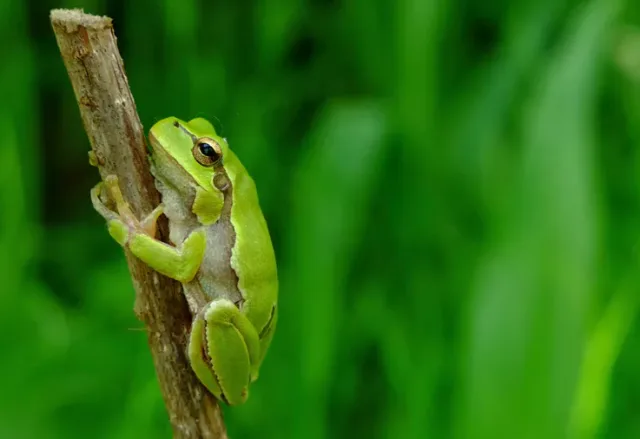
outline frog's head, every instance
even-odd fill
[[[149,137],[154,176],[164,182],[169,184],[184,194],[193,193],[194,184],[208,191],[224,190],[224,181],[217,184],[217,176],[226,181],[223,165],[225,156],[230,152],[226,141],[218,136],[213,126],[206,119],[198,118],[185,122],[174,117],[170,117],[159,121],[150,130]]]

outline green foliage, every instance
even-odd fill
[[[46,2],[1,0],[0,35],[5,43],[0,71],[0,274],[0,439],[171,437],[142,326],[132,314],[133,291],[121,250],[110,240],[100,217],[91,210],[88,192],[99,176],[87,163],[88,141],[47,19],[50,7],[78,7],[112,17],[141,119],[146,127],[167,116],[209,118],[229,141],[255,179],[276,247],[281,283],[279,326],[272,347],[247,405],[224,411],[232,438],[557,438],[639,438],[640,340],[638,333],[640,179],[640,7],[630,0],[551,0],[511,2],[424,0],[333,0],[261,2],[131,1]]]

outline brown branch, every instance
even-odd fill
[[[56,38],[76,96],[82,119],[103,179],[110,174],[117,174],[124,195],[138,217],[145,216],[161,201],[148,168],[145,138],[126,76],[110,18],[84,14],[82,10],[52,10],[50,18]],[[220,407],[193,374],[186,356],[185,349],[191,316],[179,283],[160,275],[127,252],[127,259],[136,294],[135,312],[148,331],[148,341],[171,424],[176,438],[185,439],[208,438],[227,438]],[[159,222],[159,238],[164,240],[168,238],[166,219]]]

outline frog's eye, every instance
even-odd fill
[[[210,138],[201,138],[196,141],[192,150],[192,154],[198,163],[203,166],[212,166],[219,162],[222,158],[222,150],[218,142]]]

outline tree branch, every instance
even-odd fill
[[[118,175],[124,195],[136,215],[141,218],[159,204],[160,198],[149,172],[144,134],[127,80],[110,18],[86,14],[81,10],[52,10],[50,18],[56,38],[76,96],[84,126],[97,160],[100,173],[103,179],[110,174]],[[227,437],[220,409],[214,398],[199,382],[192,371],[185,351],[191,316],[179,283],[157,273],[125,251],[136,294],[135,312],[148,330],[148,341],[171,424],[176,438],[183,439],[218,439]],[[168,229],[165,217],[158,224],[158,237],[166,241],[168,237]]]

